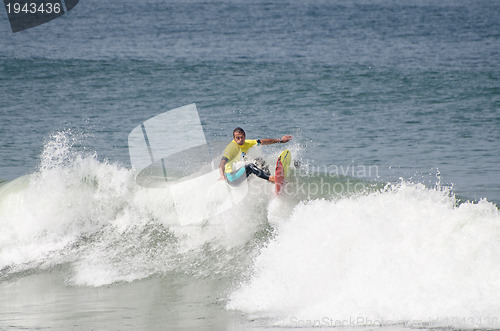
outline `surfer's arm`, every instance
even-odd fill
[[[261,145],[268,145],[278,143],[285,143],[291,140],[293,136],[289,135],[285,135],[280,139],[260,139]]]
[[[225,166],[228,160],[226,157],[223,157],[220,162],[219,167],[220,176],[219,180],[221,180],[225,179],[224,172]]]

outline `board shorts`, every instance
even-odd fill
[[[230,173],[225,173],[226,179],[229,185],[233,186],[237,186],[247,179],[246,178],[252,174],[254,174],[259,177],[264,179],[269,180],[269,174],[260,169],[254,164],[250,163],[239,169]]]

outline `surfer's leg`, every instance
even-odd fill
[[[238,186],[244,181],[245,181],[247,177],[246,170],[244,167],[241,168],[231,173],[226,174],[226,179],[228,184],[232,186]]]
[[[252,163],[245,165],[245,167],[247,178],[250,174],[254,174],[259,177],[263,179],[269,180],[270,178],[270,176],[265,172],[261,169],[260,169]]]
[[[246,164],[245,167],[238,169],[238,170],[228,174],[226,174],[226,179],[228,183],[232,186],[237,186],[241,184],[246,178],[252,174],[254,174],[259,177],[263,179],[268,180],[274,183],[274,176],[271,176],[267,173],[253,164],[254,163]]]

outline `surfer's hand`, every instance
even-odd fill
[[[224,175],[221,175],[219,179],[217,180],[220,181],[225,179]]]
[[[292,140],[292,136],[290,135],[286,135],[282,137],[281,140],[282,143],[285,143],[291,140]]]

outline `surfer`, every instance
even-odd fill
[[[231,186],[237,186],[247,178],[251,173],[263,179],[268,180],[274,183],[274,176],[270,176],[269,172],[260,168],[254,163],[250,163],[239,166],[238,163],[244,161],[249,149],[254,146],[275,144],[276,143],[286,143],[292,139],[292,135],[286,135],[279,139],[268,139],[246,140],[246,136],[245,132],[242,128],[238,127],[233,130],[233,141],[229,143],[225,149],[219,166],[220,176],[219,180],[225,179]]]

